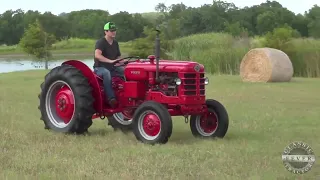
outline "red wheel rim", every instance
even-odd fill
[[[218,127],[218,116],[213,112],[207,112],[209,113],[205,115],[200,117],[199,115],[197,118],[196,128],[197,128],[199,133],[204,136],[209,136],[213,134],[214,134]]]
[[[73,93],[71,89],[66,82],[59,80],[54,82],[53,82],[48,89],[46,96],[46,102],[45,104],[48,117],[51,123],[58,128],[63,128],[67,126],[73,118],[75,110],[75,102]]]
[[[70,121],[73,115],[74,111],[74,101],[73,94],[71,90],[68,86],[63,86],[58,92],[55,99],[56,107],[56,111],[58,116],[62,119],[63,119],[64,123],[68,124]]]
[[[139,121],[139,130],[142,135],[145,139],[152,140],[156,138],[160,134],[161,128],[161,121],[158,115],[155,113],[151,111],[146,111],[140,116]]]
[[[125,110],[121,113],[126,117],[124,118],[131,119],[133,118],[133,110],[129,109]]]

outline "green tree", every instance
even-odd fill
[[[110,17],[110,21],[115,22],[118,28],[117,33],[117,40],[120,42],[125,42],[133,40],[142,36],[142,32],[143,32],[145,26],[150,25],[147,20],[140,15],[138,14],[129,14],[129,13],[125,11],[121,11],[121,12],[114,14]]]
[[[289,47],[290,49],[288,42],[292,40],[294,38],[300,37],[300,35],[298,31],[294,29],[287,25],[282,26],[284,27],[275,28],[272,32],[268,32],[265,37],[266,38],[264,44],[264,46],[281,50],[286,51]]]
[[[279,25],[277,21],[277,17],[278,18],[275,12],[271,11],[265,11],[265,12],[257,16],[257,26],[256,24],[257,32],[260,34],[264,34],[273,30],[273,29],[278,27]]]
[[[241,27],[240,22],[231,23],[227,22],[225,24],[225,29],[224,31],[229,33],[233,36],[238,37],[245,34],[248,34],[247,29],[246,29],[243,27]]]
[[[155,6],[155,10],[158,12],[162,12],[162,13],[167,11],[168,9],[164,3],[159,3]]]
[[[44,31],[38,19],[34,22],[34,23],[30,24],[28,28],[23,35],[19,43],[19,45],[22,49],[25,52],[36,57],[39,60],[45,60],[45,69],[48,69],[48,61],[51,56],[52,55],[50,51],[53,43],[55,42],[55,36]]]
[[[320,38],[320,7],[316,5],[314,5],[310,10],[307,16],[309,20],[309,24],[307,25],[308,27],[309,35],[316,38]]]
[[[65,18],[69,23],[67,27],[70,27],[70,37],[87,38],[93,38],[95,39],[100,37],[103,36],[103,27],[105,23],[109,20],[109,11],[99,10],[85,9],[87,10],[73,11],[65,15],[60,16],[61,18]]]
[[[0,16],[0,44],[2,42],[8,45],[13,45],[18,43],[23,33],[23,20],[24,12],[20,9],[18,9],[14,11],[10,10],[8,10],[1,15]]]
[[[295,19],[293,20],[292,27],[298,31],[302,35],[300,36],[307,37],[308,37],[308,27],[309,21],[306,17],[301,14],[297,14],[299,15],[296,15]]]
[[[249,36],[264,35],[276,28],[282,27],[285,24],[298,31],[302,36],[320,38],[320,10],[319,6],[315,5],[307,12],[304,15],[300,14],[297,15],[281,5],[278,1],[267,0],[263,3],[258,4],[250,7],[238,8],[233,3],[229,3],[222,0],[212,0],[211,3],[205,4],[199,7],[189,7],[182,3],[178,3],[169,5],[162,3],[157,4],[155,8],[157,12],[143,13],[137,13],[119,12],[110,16],[109,11],[101,10],[88,9],[63,13],[56,15],[49,12],[42,13],[30,10],[25,12],[20,9],[14,10],[8,10],[0,15],[0,44],[14,45],[18,43],[26,28],[38,18],[45,32],[53,34],[57,40],[69,38],[85,38],[96,39],[103,36],[103,25],[108,21],[114,21],[119,28],[117,37],[118,41],[129,41],[148,36],[143,33],[144,27],[152,27],[156,26],[165,27],[162,31],[166,38],[170,40],[180,37],[198,33],[213,32],[220,32],[225,31],[237,36],[240,34],[248,34]]]
[[[132,43],[132,50],[129,55],[135,56],[139,56],[142,58],[147,58],[148,55],[155,55],[155,45],[156,33],[155,28],[149,27],[145,27],[143,33],[145,37],[143,38],[139,38],[135,39]],[[162,32],[163,31],[165,27],[161,27],[160,30],[161,31],[160,36],[159,34],[160,42],[160,57],[161,59],[165,59],[169,58],[169,55],[167,54],[170,50],[171,46],[170,47],[170,42],[169,40],[165,38],[165,34],[163,33]]]

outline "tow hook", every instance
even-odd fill
[[[184,115],[185,119],[185,123],[187,124],[189,120],[188,119],[188,115]]]

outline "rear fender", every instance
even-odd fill
[[[89,83],[92,87],[93,91],[93,94],[92,94],[95,100],[93,105],[96,111],[97,112],[101,112],[103,111],[102,102],[101,88],[100,87],[96,76],[93,72],[87,65],[82,62],[78,60],[70,60],[63,62],[62,65],[70,65],[80,70],[84,76],[88,79]]]

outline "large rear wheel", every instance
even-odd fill
[[[112,116],[107,117],[108,119],[108,125],[110,125],[115,131],[120,130],[125,133],[130,132],[132,131],[133,113],[135,111],[131,110],[125,110],[125,111],[113,114]]]
[[[228,114],[224,106],[216,100],[209,99],[205,101],[208,109],[208,111],[206,114],[195,116],[191,116],[190,121],[190,128],[192,133],[195,137],[212,138],[218,137],[219,138],[223,138],[225,135],[228,129],[229,123],[229,119]]]
[[[144,143],[149,144],[163,144],[167,143],[172,133],[172,120],[171,116],[166,108],[161,104],[157,102],[153,101],[146,101],[139,106],[135,111],[133,118],[133,132],[138,140]]]
[[[39,95],[40,104],[39,109],[41,113],[41,120],[43,120],[46,129],[51,129],[58,132],[69,133],[74,133],[81,134],[87,132],[88,128],[92,125],[92,116],[94,113],[93,104],[94,100],[92,94],[92,89],[88,82],[87,78],[81,73],[81,71],[72,66],[67,65],[63,65],[55,68],[50,71],[45,77],[44,81],[41,85],[41,91]]]

